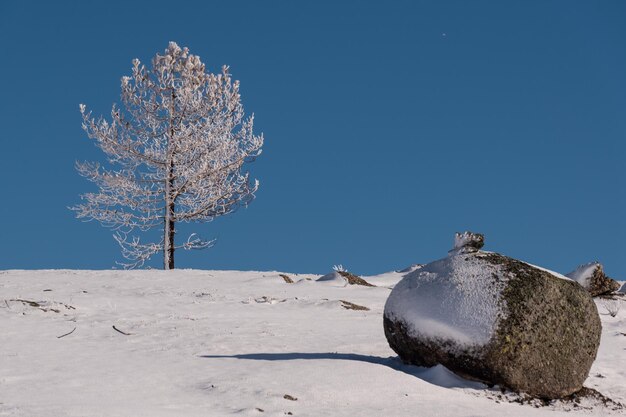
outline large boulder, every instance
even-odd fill
[[[596,355],[600,340],[601,324],[595,304],[588,293],[577,283],[559,274],[495,253],[480,251],[476,242],[482,242],[483,238],[471,239],[458,234],[455,247],[446,258],[433,262],[406,276],[393,289],[386,303],[384,313],[384,331],[390,346],[405,363],[429,367],[442,364],[457,374],[491,384],[497,384],[541,398],[552,399],[569,395],[581,389]],[[470,246],[464,246],[462,241],[470,242]]]
[[[595,262],[581,265],[565,276],[577,282],[585,288],[590,293],[592,297],[609,294],[615,292],[620,288],[620,283],[605,275],[602,264]]]

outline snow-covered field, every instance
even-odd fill
[[[288,274],[296,283],[289,284],[276,272],[201,271],[197,270],[155,271],[96,271],[52,270],[44,271],[0,271],[0,416],[151,416],[397,416],[512,416],[604,415],[621,413],[584,399],[580,405],[559,402],[545,406],[511,403],[498,390],[458,378],[440,366],[428,369],[402,365],[388,345],[383,333],[382,311],[390,289],[404,273],[392,273],[364,278],[379,287],[345,286],[340,280],[314,281],[319,276]],[[626,404],[626,306],[614,317],[602,314],[603,334],[598,356],[585,385]],[[369,308],[365,310],[350,309],[344,301]],[[602,301],[597,302],[600,312],[607,313]]]

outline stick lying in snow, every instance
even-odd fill
[[[118,329],[113,325],[112,328],[116,331],[122,334],[127,336],[130,335],[131,335],[131,333],[127,333]]]
[[[351,310],[357,310],[368,311],[371,310],[367,307],[355,304],[348,301],[342,300],[339,301],[341,302],[343,308]]]
[[[76,327],[73,327],[75,328],[71,331],[65,334],[58,336],[56,337],[60,339],[61,338],[69,335],[73,333],[76,329]]]
[[[288,276],[289,275],[284,274],[279,274],[279,276],[283,278],[286,283],[291,284],[295,282]]]

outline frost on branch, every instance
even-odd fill
[[[462,233],[455,233],[454,248],[448,252],[450,255],[454,255],[458,254],[475,252],[481,249],[484,245],[484,234],[475,233],[468,231],[466,231]]]
[[[77,162],[77,171],[98,186],[99,191],[82,195],[82,203],[72,207],[78,218],[98,221],[116,232],[114,236],[130,266],[140,266],[158,251],[163,251],[165,270],[174,268],[174,249],[203,249],[211,246],[214,242],[201,239],[194,232],[183,245],[175,245],[176,222],[208,222],[219,216],[231,213],[252,201],[259,185],[258,181],[251,180],[243,165],[254,160],[261,152],[264,137],[253,133],[253,116],[245,117],[239,90],[239,82],[232,79],[227,66],[218,74],[208,73],[199,58],[171,41],[163,55],[156,54],[149,69],[136,58],[132,64],[132,74],[121,78],[121,106],[113,105],[109,119],[93,117],[84,104],[79,105],[83,120],[82,127],[106,156],[107,164],[92,162]],[[151,243],[143,243],[133,234],[159,227],[162,231],[161,240]]]

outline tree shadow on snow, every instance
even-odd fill
[[[317,353],[289,352],[291,353],[261,353],[226,355],[201,355],[200,358],[215,359],[232,359],[266,361],[312,360],[343,360],[364,362],[377,365],[385,366],[392,369],[421,379],[431,384],[446,388],[466,388],[483,389],[487,386],[479,382],[467,380],[460,377],[453,373],[443,366],[439,365],[429,368],[414,366],[405,364],[397,357],[382,357],[367,355],[348,353],[335,353],[331,352]]]

